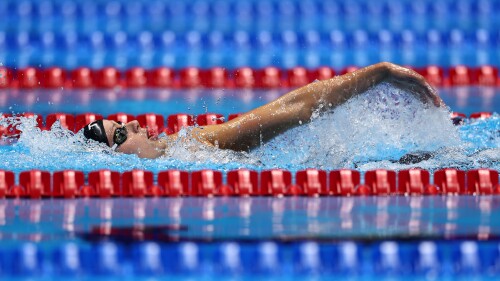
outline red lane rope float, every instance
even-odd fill
[[[263,89],[290,88],[303,86],[317,79],[322,80],[334,77],[336,73],[343,74],[357,70],[359,67],[353,66],[347,67],[337,72],[332,68],[325,66],[309,69],[300,66],[286,69],[271,66],[259,69],[244,67],[231,70],[221,67],[205,68],[189,67],[178,70],[165,67],[150,69],[135,67],[122,71],[112,67],[107,67],[99,69],[92,69],[84,67],[78,68],[71,71],[56,67],[41,69],[30,67],[15,69],[0,67],[0,88],[33,89],[43,88],[48,89],[66,88],[83,89],[95,88],[100,89],[119,88],[176,88],[184,89],[197,88],[252,88]],[[421,68],[414,68],[417,72],[424,76],[432,85],[440,87],[451,86],[469,86],[473,85],[486,86],[500,86],[499,72],[497,67],[488,65],[477,67],[470,67],[462,65],[453,66],[447,69],[434,65]]]
[[[381,169],[366,171],[363,183],[359,171],[347,169],[328,171],[316,169],[306,169],[295,172],[295,182],[292,172],[282,169],[265,170],[260,172],[246,169],[228,171],[225,181],[221,171],[207,169],[191,172],[179,170],[168,170],[157,173],[157,181],[153,172],[144,170],[134,170],[121,173],[109,170],[100,170],[90,172],[86,181],[83,171],[69,170],[51,172],[37,170],[25,171],[16,175],[13,171],[0,170],[0,198],[63,198],[96,197],[102,198],[117,197],[177,197],[181,196],[192,197],[233,196],[270,196],[274,197],[293,196],[321,197],[336,196],[402,196],[473,195],[500,195],[499,174],[496,170],[484,168],[465,171],[449,168],[441,169],[434,172],[434,182],[430,181],[430,172],[419,168],[405,170],[397,171]],[[15,184],[17,177],[19,184]]]
[[[90,68],[82,67],[80,68],[74,69],[71,73],[70,84],[72,88],[79,89],[93,88],[94,86],[93,76],[92,71]]]
[[[0,89],[2,89],[12,87],[13,79],[13,71],[10,69],[4,67],[0,67]]]
[[[163,171],[158,173],[158,177],[157,181],[158,185],[163,191],[163,195],[168,197],[172,197],[187,196],[190,194],[189,183],[189,173],[185,171],[177,170],[169,170]]]

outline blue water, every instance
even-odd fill
[[[152,112],[164,115],[179,113],[201,114],[207,112],[214,112],[226,115],[239,112],[245,112],[271,101],[291,90],[289,89],[259,90],[209,89],[192,89],[184,90],[162,89],[123,89],[119,88],[108,90],[72,90],[64,89],[46,90],[42,89],[30,90],[0,89],[0,112],[9,113],[35,112],[44,116],[50,113],[59,112],[78,114],[89,112],[99,113],[105,116],[119,112],[124,112],[135,115]],[[474,112],[483,111],[500,112],[500,88],[494,87],[452,87],[438,89],[440,96],[451,109],[469,115]]]
[[[262,67],[272,65],[284,67],[300,66],[313,67],[327,64],[338,68],[353,64],[362,66],[386,60],[405,65],[420,66],[435,64],[443,66],[463,64],[474,66],[485,64],[500,65],[498,30],[500,23],[496,16],[500,9],[496,0],[464,1],[354,1],[347,2],[334,0],[282,1],[45,1],[7,1],[0,2],[0,15],[4,20],[0,22],[0,63],[11,67],[40,66],[44,67],[57,65],[71,69],[83,65],[97,68],[110,65],[123,69],[135,66],[151,67],[164,66],[179,68],[189,66],[209,67],[214,66],[238,67],[243,66]]]
[[[0,200],[1,237],[0,246],[29,241],[44,241],[47,245],[56,246],[62,241],[82,243],[98,241],[108,237],[124,243],[145,240],[167,243],[177,240],[192,241],[223,241],[254,242],[259,240],[294,241],[308,240],[329,242],[341,240],[369,241],[407,239],[423,240],[430,239],[476,239],[483,235],[485,239],[497,239],[500,234],[500,222],[495,218],[499,210],[500,196],[384,196],[350,197],[220,197],[136,198],[21,200]],[[134,227],[140,232],[159,235],[143,239],[133,236]],[[123,238],[120,232],[111,232],[106,229],[124,229]]]
[[[313,116],[311,122],[288,131],[249,153],[211,148],[192,141],[177,143],[166,152],[166,157],[154,160],[140,159],[136,156],[110,152],[106,147],[82,145],[82,136],[54,126],[52,131],[41,131],[26,120],[20,127],[24,132],[18,142],[12,145],[0,147],[0,168],[18,171],[37,168],[52,171],[64,169],[75,169],[85,171],[107,168],[119,171],[124,171],[136,168],[158,171],[174,168],[193,170],[205,168],[227,170],[245,167],[259,170],[278,167],[294,171],[310,167],[326,169],[353,168],[364,170],[378,168],[401,169],[416,166],[432,170],[445,167],[454,167],[465,169],[484,167],[499,169],[500,119],[497,115],[485,120],[468,121],[463,125],[455,128],[449,120],[449,108],[439,109],[423,104],[408,94],[384,84],[377,87],[322,116]],[[105,103],[91,95],[69,95],[58,104],[39,100],[32,103],[14,103],[12,109],[42,112],[60,107],[68,108],[68,104],[78,100],[71,113],[84,112],[91,108],[94,113],[108,114],[120,111],[138,113],[155,111],[172,113],[183,112],[193,113],[218,112],[225,114],[245,111],[279,96],[282,92],[234,92],[226,99],[224,90],[215,95],[201,96],[201,92],[193,91],[178,92],[163,102],[159,96],[162,92],[144,92],[146,96],[136,95],[142,99],[121,98],[119,92],[99,97],[116,99],[116,103]],[[472,94],[468,98],[472,101],[470,107],[467,100],[462,104],[457,100],[451,105],[467,111],[485,110],[498,108],[498,95],[480,95],[476,93],[476,97]],[[412,165],[393,163],[407,153],[421,151],[435,153],[434,158]],[[22,98],[30,94],[23,93]]]
[[[0,270],[1,277],[58,279],[87,278],[124,278],[132,280],[175,278],[186,280],[202,278],[208,280],[224,278],[229,280],[253,278],[296,280],[343,278],[366,280],[402,278],[413,280],[444,279],[454,280],[458,276],[466,276],[475,280],[495,280],[499,273],[500,245],[497,239],[500,232],[500,223],[495,219],[499,206],[500,196],[450,196],[444,197],[395,196],[391,197],[334,197],[318,198],[304,197],[286,198],[266,197],[254,198],[142,198],[75,200],[0,200]]]
[[[182,198],[47,200],[0,200],[0,279],[102,279],[153,280],[167,278],[177,280],[333,279],[390,280],[400,279],[431,280],[498,280],[500,259],[498,213],[498,196],[397,197],[341,198]],[[188,66],[233,68],[243,66],[258,68],[271,65],[287,68],[299,65],[310,68],[326,65],[340,69],[349,65],[363,66],[385,60],[415,67],[435,64],[445,67],[455,65],[500,65],[499,38],[500,6],[497,0],[377,1],[301,0],[243,1],[164,0],[70,1],[2,0],[0,6],[0,65],[15,68],[60,66],[65,68],[114,66],[118,68],[168,66],[176,69]],[[446,167],[465,169],[484,167],[500,170],[500,115],[485,120],[470,120],[460,127],[451,126],[448,109],[438,110],[424,106],[404,93],[383,86],[322,116],[314,116],[312,122],[289,131],[248,154],[207,148],[195,142],[177,143],[163,159],[145,160],[133,156],[111,153],[105,147],[81,145],[81,136],[55,126],[51,131],[38,131],[31,120],[22,120],[23,134],[17,143],[0,146],[0,168],[17,172],[34,168],[52,171],[64,169],[92,170],[106,168],[121,171],[137,168],[157,171],[173,168],[192,170],[207,168],[226,170],[244,167],[260,170],[275,167],[296,170],[309,167],[328,169],[347,167],[363,171],[376,168],[401,169],[416,166],[431,170]],[[182,90],[92,91],[45,90],[23,91],[0,89],[0,113],[34,112],[43,115],[56,112],[76,114],[90,111],[106,115],[118,112],[137,114],[152,112],[162,114],[215,112],[225,114],[247,111],[274,99],[285,91]],[[439,90],[451,110],[469,114],[479,111],[500,112],[499,88],[458,87]],[[182,238],[191,242],[166,244],[154,239],[151,244],[136,243],[143,234],[165,233],[165,227],[186,225],[187,231],[167,230],[171,239]],[[432,151],[434,158],[412,165],[393,163],[406,152]],[[130,246],[117,243],[117,236],[89,235],[91,230],[105,231],[119,228]],[[267,262],[272,265],[263,275],[251,270]],[[97,237],[110,239],[110,243],[92,245],[89,241]],[[344,243],[316,243],[320,238],[339,239]],[[202,241],[222,239],[220,243],[190,243],[201,237]],[[273,264],[273,244],[282,255]],[[397,243],[377,242],[370,239],[396,239]],[[232,243],[238,240],[255,238],[259,241]],[[489,242],[471,242],[462,240],[494,239]],[[427,267],[420,271],[415,264],[422,261]],[[400,242],[408,237],[420,240],[415,242]],[[279,239],[294,238],[304,235],[290,243]],[[426,238],[435,240],[427,244],[419,241]],[[361,243],[344,242],[361,238]]]

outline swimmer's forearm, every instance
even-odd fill
[[[387,79],[389,75],[389,69],[390,67],[388,63],[379,63],[358,70],[354,72],[349,73],[326,80],[315,82],[298,89],[281,98],[287,99],[289,103],[298,98],[299,99],[307,102],[312,110],[311,113],[314,111],[322,111],[334,108],[344,103],[355,96],[367,91],[370,88],[381,83]],[[310,119],[311,115],[303,116],[302,119]]]
[[[370,88],[383,82],[389,77],[389,67],[387,63],[380,63],[363,68],[354,72],[348,73],[322,82],[327,90],[325,99],[333,99],[333,107],[337,106],[345,102],[353,97],[365,92]]]

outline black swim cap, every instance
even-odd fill
[[[106,134],[103,123],[103,120],[97,120],[93,122],[84,127],[84,136],[88,139],[92,139],[99,142],[107,144],[109,146],[108,140]]]

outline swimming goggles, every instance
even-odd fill
[[[127,130],[122,122],[116,122],[122,127],[117,128],[114,133],[113,135],[113,139],[114,143],[112,147],[112,150],[115,152],[119,145],[120,145],[124,143],[127,139],[127,134],[128,134]]]

